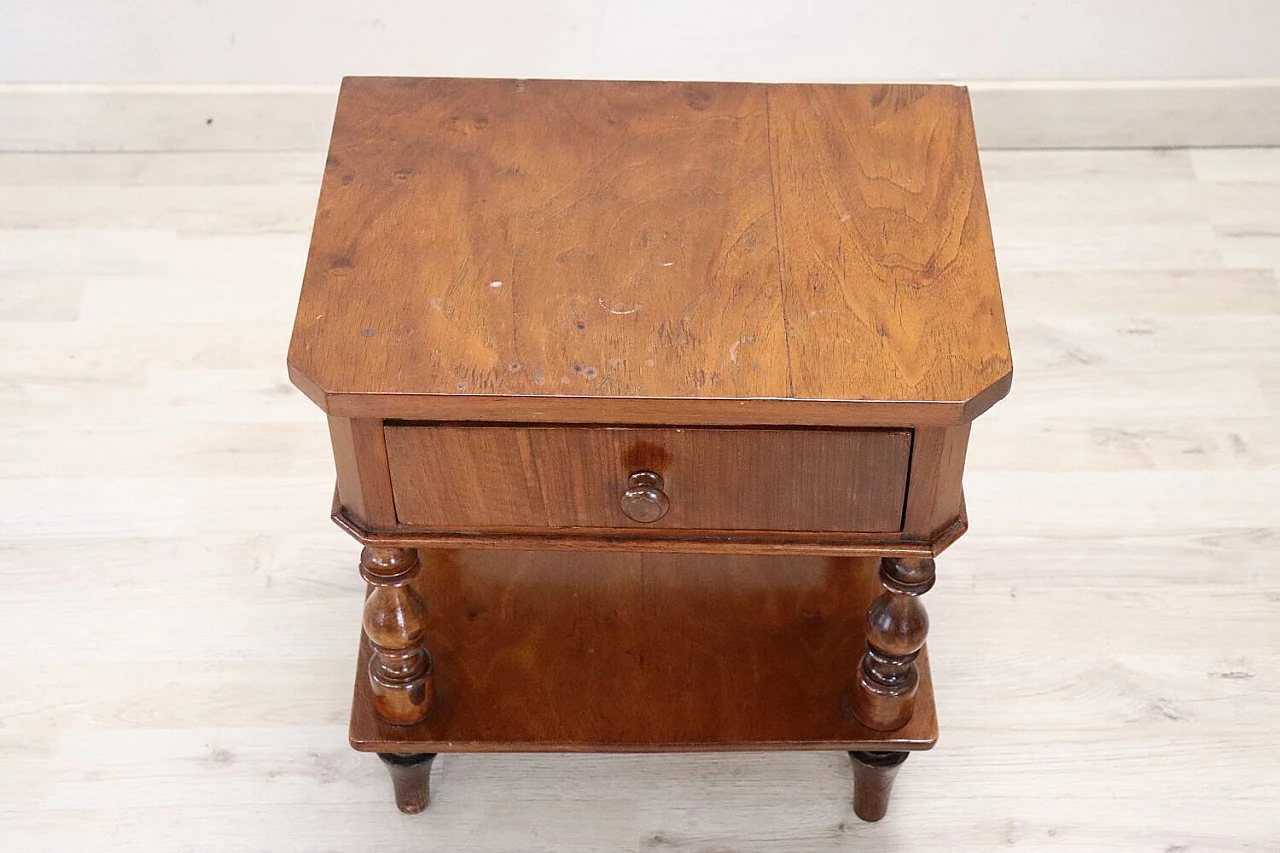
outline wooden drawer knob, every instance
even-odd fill
[[[628,479],[627,489],[623,493],[621,500],[621,509],[627,517],[637,522],[648,523],[656,521],[665,515],[670,505],[669,499],[663,490],[663,478],[653,471],[639,471],[631,474]]]

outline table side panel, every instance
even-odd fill
[[[908,537],[923,540],[931,539],[963,515],[963,501],[962,480],[970,428],[969,423],[949,428],[917,429],[914,433],[906,510],[904,514],[903,532]]]
[[[330,416],[328,420],[337,476],[337,488],[342,505],[354,516],[371,529],[393,530],[397,523],[382,419],[362,418],[353,419]]]

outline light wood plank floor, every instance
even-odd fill
[[[344,743],[361,595],[354,545],[326,520],[333,476],[322,415],[288,384],[283,363],[323,154],[0,154],[0,850],[755,851],[1280,851],[1280,150],[993,152],[984,157],[1017,367],[1013,394],[976,426],[966,487],[973,531],[941,559],[938,586],[928,597],[942,742],[904,765],[888,819],[863,825],[851,814],[851,774],[844,754],[644,756],[442,756],[430,813],[410,818],[395,813],[383,767]]]

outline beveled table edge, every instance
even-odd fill
[[[651,425],[696,424],[703,426],[824,426],[848,428],[923,428],[956,426],[971,422],[1010,392],[1013,370],[969,399],[948,401],[920,400],[896,401],[780,398],[646,397],[456,394],[422,394],[330,391],[290,361],[288,371],[291,382],[326,413],[336,417],[442,421],[485,421],[535,423],[582,423]]]
[[[883,557],[936,557],[967,531],[967,515],[962,496],[960,514],[929,540],[889,539],[869,534],[859,539],[831,539],[819,534],[754,534],[750,531],[735,532],[719,531],[698,535],[685,531],[655,530],[622,530],[618,532],[578,532],[548,529],[545,533],[407,529],[392,531],[370,530],[346,511],[335,488],[331,512],[333,522],[363,545],[381,548],[408,548],[636,551],[682,553],[757,554]]]

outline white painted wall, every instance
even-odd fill
[[[1280,0],[886,0],[785,0],[763,3],[752,0],[418,0],[0,0],[0,82],[177,83],[325,83],[349,74],[373,74],[831,81],[871,79],[975,80],[1225,78],[1280,77]]]

